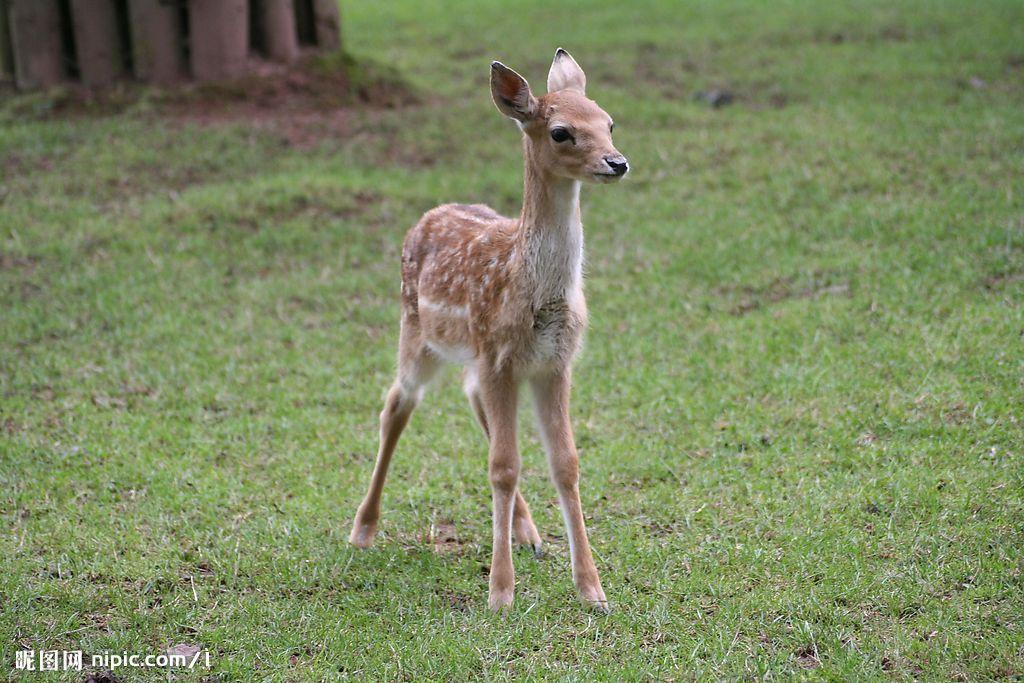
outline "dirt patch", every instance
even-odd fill
[[[188,207],[175,208],[167,213],[161,221],[170,228],[186,221],[193,222],[198,228],[210,234],[230,234],[234,233],[255,234],[293,220],[307,220],[316,229],[323,229],[335,221],[347,221],[359,219],[363,228],[368,231],[378,231],[384,224],[381,213],[386,200],[382,194],[368,190],[345,192],[328,189],[315,189],[310,191],[296,190],[296,194],[281,198],[259,198],[250,203],[240,206],[232,213],[209,209],[192,210]],[[225,283],[245,273],[245,269],[230,265],[225,273]],[[260,271],[260,277],[269,275],[271,271]]]
[[[798,649],[794,654],[797,665],[804,669],[816,669],[822,665],[818,656],[817,649],[813,644],[805,645]]]
[[[52,171],[56,165],[56,161],[52,158],[48,156],[43,156],[34,158],[28,157],[16,153],[8,156],[3,163],[3,179],[13,179],[36,172],[45,172]]]
[[[309,645],[305,645],[304,647],[298,648],[288,656],[289,666],[294,667],[298,666],[313,659],[319,653],[319,649]]]
[[[7,436],[12,436],[24,430],[24,426],[17,422],[12,418],[8,417],[3,420],[2,427],[3,431]]]
[[[675,535],[677,531],[676,525],[671,523],[666,523],[655,521],[650,521],[643,525],[644,529],[653,537],[662,537]]]
[[[905,27],[898,25],[892,25],[884,27],[879,33],[878,36],[882,41],[891,42],[906,42],[908,39],[908,33]]]
[[[0,271],[9,270],[16,270],[26,274],[31,274],[36,270],[41,260],[39,257],[30,255],[20,256],[5,252],[0,252]]]
[[[964,403],[960,402],[953,405],[943,412],[942,418],[945,423],[952,425],[962,425],[974,421],[974,412]]]
[[[459,551],[464,543],[457,535],[455,524],[451,520],[437,521],[431,525],[426,538],[427,543],[432,546],[434,552],[440,554],[447,554]]]
[[[332,137],[350,137],[353,132],[350,122],[353,109],[392,109],[419,103],[419,97],[397,72],[382,65],[370,62],[357,62],[347,55],[308,56],[296,66],[288,67],[268,62],[258,62],[250,67],[251,76],[234,83],[196,87],[171,97],[164,108],[170,115],[186,122],[204,125],[224,123],[244,123],[279,135],[288,146],[306,149]]]
[[[46,93],[15,97],[0,113],[11,117],[40,119],[109,116],[121,113],[138,113],[143,116],[156,115],[164,119],[197,125],[242,124],[279,134],[288,145],[303,148],[313,147],[327,137],[350,135],[348,122],[354,109],[393,109],[418,103],[421,99],[396,71],[385,65],[370,61],[358,61],[344,53],[324,54],[312,52],[303,56],[295,65],[283,65],[252,57],[245,79],[218,84],[183,84],[177,87],[162,89],[126,83],[98,91],[76,86],[66,86]]]
[[[905,26],[898,24],[889,24],[875,29],[868,27],[846,30],[820,30],[811,35],[811,42],[839,45],[846,43],[898,43],[907,42],[910,38],[910,34]],[[802,42],[798,36],[788,36],[783,38],[779,44],[785,45]],[[931,33],[938,33],[937,29],[932,29]]]
[[[866,431],[856,438],[855,444],[859,446],[865,447],[875,443],[880,439],[873,431]]]
[[[754,109],[783,108],[795,100],[792,96],[784,92],[777,83],[759,82],[730,84],[731,79],[728,75],[717,72],[712,65],[710,53],[686,55],[666,55],[661,47],[648,43],[640,43],[636,49],[632,73],[625,74],[610,67],[601,79],[623,88],[636,88],[639,83],[645,91],[654,91],[666,100],[695,102],[717,109],[732,105],[743,105]],[[696,83],[703,83],[705,87],[694,89]]]
[[[471,609],[474,601],[473,597],[465,593],[458,592],[450,589],[445,589],[442,594],[442,598],[444,602],[452,611],[465,612]]]
[[[699,64],[691,58],[681,57],[666,59],[659,46],[642,42],[637,49],[633,73],[634,80],[653,88],[666,99],[675,100],[686,99],[691,91],[687,84],[692,84],[695,74],[701,70]],[[618,85],[629,85],[629,83],[615,83],[616,79],[611,77],[610,81]]]
[[[1005,272],[999,273],[986,277],[982,284],[985,289],[991,291],[996,291],[1004,288],[1008,286],[1019,282],[1024,281],[1024,271],[1015,271],[1013,272]]]
[[[739,300],[729,311],[732,315],[741,316],[771,304],[794,299],[806,299],[815,300],[831,296],[848,297],[852,295],[849,282],[839,279],[836,274],[823,271],[814,271],[809,282],[800,283],[795,276],[778,277],[762,287],[744,286],[738,288]],[[721,293],[731,294],[728,288]]]

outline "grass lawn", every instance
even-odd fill
[[[1018,0],[825,3],[797,0],[583,2],[393,2],[344,2],[345,42],[356,58],[392,65],[419,95],[417,105],[260,121],[163,116],[143,101],[120,114],[60,117],[5,114],[0,129],[0,666],[10,678],[46,679],[12,670],[17,649],[154,654],[181,643],[208,648],[213,666],[174,678],[222,680],[549,678],[588,680],[784,677],[974,680],[1024,677],[1024,8]],[[490,499],[484,441],[452,371],[434,386],[403,437],[389,478],[376,548],[354,552],[346,536],[372,467],[382,395],[394,375],[401,237],[424,210],[444,201],[487,202],[506,214],[519,211],[522,161],[516,131],[493,108],[487,86],[490,59],[504,60],[540,89],[556,46],[568,48],[588,73],[589,93],[616,118],[616,143],[635,168],[625,183],[583,191],[591,329],[576,368],[573,413],[581,456],[583,505],[612,615],[588,613],[575,600],[561,519],[533,424],[523,424],[523,489],[548,550],[541,560],[517,551],[517,603],[506,618],[486,610]],[[727,88],[735,101],[718,109],[693,98],[709,88]],[[167,671],[121,668],[126,680],[166,680]]]

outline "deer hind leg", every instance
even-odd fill
[[[438,369],[439,361],[420,343],[418,330],[414,330],[403,320],[400,342],[398,377],[388,392],[380,418],[380,442],[376,461],[367,492],[356,514],[349,540],[351,544],[363,548],[371,546],[376,533],[380,510],[380,500],[389,465],[400,436],[416,406],[422,397],[425,386]]]
[[[528,506],[522,494],[519,486],[517,485],[512,520],[512,531],[516,542],[520,545],[531,548],[536,557],[542,555],[542,541],[533,520]],[[490,434],[488,427],[486,415],[480,394],[479,383],[474,369],[468,367],[464,374],[464,389],[475,414],[489,442]]]
[[[489,579],[489,606],[494,612],[510,608],[513,600],[515,578],[511,553],[512,520],[521,463],[516,443],[517,384],[508,372],[481,376],[481,395],[489,436],[489,475],[492,491],[493,513],[493,527],[492,560]]]
[[[578,456],[574,442],[569,413],[570,377],[567,371],[532,379],[531,384],[534,394],[540,432],[548,455],[552,478],[556,487],[569,541],[573,578],[581,599],[586,603],[607,613],[608,605],[591,552],[584,521],[579,494],[579,475]]]

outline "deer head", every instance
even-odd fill
[[[491,66],[491,90],[493,99],[500,112],[517,122],[527,141],[528,151],[539,167],[557,176],[588,182],[616,182],[629,171],[628,161],[615,147],[612,141],[613,120],[606,112],[585,94],[586,76],[574,59],[562,48],[557,49],[547,79],[547,94],[537,97],[533,95],[527,82],[521,75],[496,60]]]

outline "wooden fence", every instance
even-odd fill
[[[70,81],[98,88],[129,77],[148,83],[168,84],[191,78],[200,81],[223,81],[245,76],[251,53],[285,64],[295,61],[305,46],[331,51],[340,48],[340,25],[338,0],[0,0],[0,79],[14,82],[19,90],[39,89]]]

